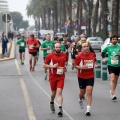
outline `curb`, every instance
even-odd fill
[[[10,57],[0,58],[0,62],[4,61],[11,60],[15,58],[15,44],[14,46],[15,42],[13,39],[11,46],[9,48],[9,52],[8,50],[9,56]]]

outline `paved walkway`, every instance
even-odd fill
[[[8,50],[7,54],[10,56],[6,57],[2,57],[2,43],[0,43],[0,61],[8,60],[13,59],[14,59],[15,55],[14,53],[15,49],[14,45],[15,43],[14,39],[12,42],[11,40],[8,44]]]

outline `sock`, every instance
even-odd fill
[[[59,108],[62,108],[62,106],[59,106]]]
[[[87,106],[87,111],[85,112],[90,112],[90,106]]]

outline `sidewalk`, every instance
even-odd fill
[[[9,54],[9,56],[7,57],[2,58],[2,43],[0,43],[0,63],[2,61],[14,59],[15,56],[14,51],[15,51],[14,42],[16,41],[12,40],[14,41],[10,41],[8,44],[8,50],[7,54]]]

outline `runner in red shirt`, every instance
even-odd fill
[[[68,57],[67,57],[66,53],[61,52],[60,48],[60,44],[58,43],[56,43],[55,46],[55,52],[53,52],[47,55],[44,62],[44,68],[49,68],[49,78],[51,90],[52,91],[50,104],[50,108],[52,112],[55,112],[54,101],[56,94],[57,92],[58,96],[58,100],[59,108],[58,116],[62,116],[63,115],[62,106],[63,101],[62,92],[64,85],[65,73],[64,73],[66,70],[66,65],[68,61]]]
[[[82,52],[76,57],[75,64],[75,68],[78,69],[78,80],[80,91],[79,96],[80,100],[79,103],[82,110],[84,106],[83,105],[83,96],[85,95],[85,91],[87,95],[87,109],[85,114],[87,115],[85,116],[89,116],[91,115],[90,110],[90,108],[92,100],[92,94],[94,83],[94,67],[97,67],[96,62],[96,58],[94,53],[90,52],[90,51],[89,47],[87,43],[83,43],[82,46]]]
[[[37,56],[36,58],[37,54],[37,49],[35,49],[39,47],[39,45],[38,41],[34,38],[34,34],[31,34],[29,39],[27,40],[27,44],[29,55],[30,71],[34,71],[34,68],[36,64],[36,60]],[[33,62],[32,64],[32,59],[34,59]]]

